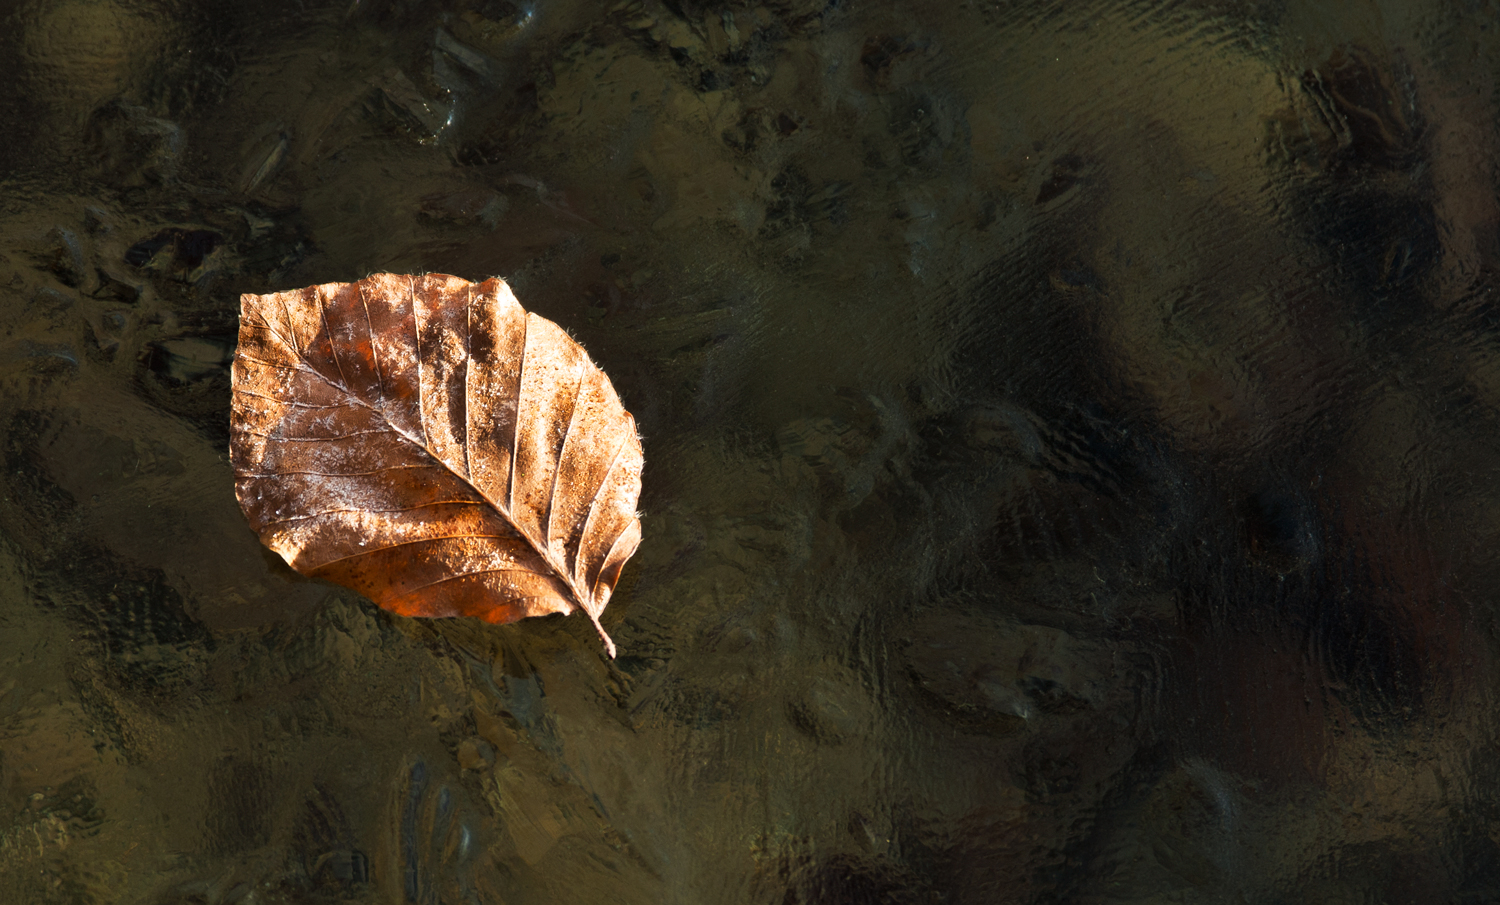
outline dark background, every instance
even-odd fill
[[[1496,169],[1500,11],[1494,3],[670,2],[5,0],[0,46],[0,899],[23,903],[901,903],[1488,902],[1500,897],[1500,763],[1496,719],[1500,416]],[[608,372],[645,436],[644,542],[603,619],[622,652],[609,663],[586,619],[547,618],[509,626],[393,618],[350,591],[300,577],[258,544],[237,508],[225,446],[239,297],[379,271],[506,277],[526,306],[565,326]]]

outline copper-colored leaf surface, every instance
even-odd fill
[[[497,623],[582,608],[597,626],[623,566],[641,539],[636,507],[644,459],[634,423],[606,376],[558,326],[524,310],[499,278],[476,284],[451,276],[378,274],[352,284],[335,283],[267,295],[242,295],[239,343],[233,366],[231,455],[241,507],[262,541],[300,572],[355,588],[386,609],[409,617],[471,616]],[[599,631],[611,656],[615,647],[601,627]]]

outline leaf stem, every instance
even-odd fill
[[[605,646],[607,653],[611,659],[615,659],[617,655],[616,647],[610,636],[606,633],[601,624],[598,617],[586,607],[581,607],[588,615],[597,631]]]

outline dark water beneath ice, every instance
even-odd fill
[[[25,903],[908,903],[1480,902],[1500,899],[1500,643],[1500,300],[1497,296],[1500,11],[1494,3],[721,3],[339,0],[335,3],[11,2],[0,40],[0,587],[0,900]],[[609,373],[645,435],[645,541],[603,618],[622,655],[608,663],[586,619],[549,618],[506,627],[393,618],[351,592],[294,574],[245,527],[225,453],[237,295],[361,277],[374,270],[506,277],[527,306],[567,327]]]

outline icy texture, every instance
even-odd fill
[[[1500,651],[1500,305],[1496,305],[1499,10],[1493,3],[1386,4],[677,2],[336,0],[206,3],[40,0],[10,4],[0,41],[0,779],[0,900],[25,903],[885,903],[1485,902],[1500,899]],[[237,296],[354,279],[379,271],[506,277],[529,308],[567,328],[610,375],[645,438],[644,541],[603,618],[622,655],[607,662],[585,619],[506,625],[393,618],[352,593],[292,574],[244,525],[225,456]]]

